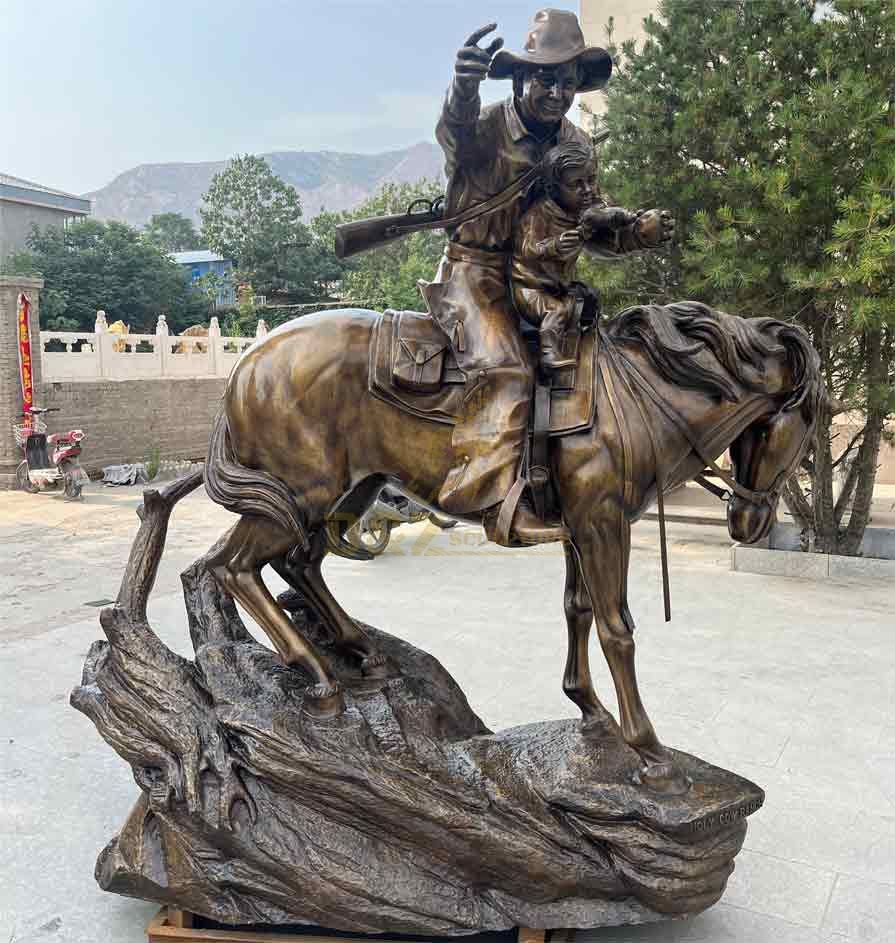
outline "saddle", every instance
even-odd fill
[[[416,312],[388,310],[381,314],[374,330],[370,351],[369,390],[374,396],[420,418],[449,425],[456,424],[464,396],[466,377],[458,367],[447,336],[429,315]],[[597,332],[592,330],[582,334],[574,332],[570,349],[577,350],[576,365],[555,372],[548,380],[549,386],[541,381],[535,390],[534,433],[552,437],[572,434],[590,428],[595,420],[596,400],[594,379],[598,353]],[[529,342],[536,350],[537,332],[529,331]],[[537,428],[539,416],[543,421],[541,430]],[[546,416],[549,403],[549,422]]]

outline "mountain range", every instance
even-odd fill
[[[296,188],[301,198],[305,219],[310,219],[323,209],[337,211],[353,208],[377,191],[385,183],[415,182],[423,178],[443,180],[443,156],[434,143],[422,142],[408,148],[375,154],[290,151],[261,154],[279,177]],[[198,209],[214,175],[226,168],[227,160],[214,162],[145,164],[124,172],[103,188],[83,195],[94,202],[93,215],[100,219],[121,221],[140,228],[155,214],[177,212],[199,223]]]

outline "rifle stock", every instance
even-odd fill
[[[342,224],[336,227],[335,250],[336,256],[341,259],[382,246],[399,239],[415,231],[439,228],[443,217],[440,212],[416,212],[369,218]]]

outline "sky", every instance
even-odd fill
[[[533,12],[542,4],[533,0],[251,0],[0,0],[0,171],[78,194],[97,189],[136,164],[227,159],[237,153],[261,153],[279,150],[330,150],[371,153],[431,140],[442,97],[451,76],[455,51],[477,27],[496,20],[508,48],[520,50]],[[490,81],[482,93],[486,102],[509,94],[509,83]],[[578,1],[551,0],[550,7],[578,11]]]

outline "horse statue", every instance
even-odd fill
[[[564,545],[566,568],[564,603],[569,648],[562,689],[581,711],[584,731],[618,726],[595,693],[588,662],[588,641],[593,621],[616,688],[621,736],[642,758],[641,783],[670,794],[686,788],[667,748],[660,742],[642,702],[635,675],[634,623],[626,601],[631,526],[663,491],[689,481],[729,447],[733,464],[727,526],[734,540],[754,543],[770,530],[782,488],[809,446],[823,389],[817,356],[801,328],[770,318],[741,319],[694,302],[631,307],[593,330],[599,353],[589,377],[595,410],[587,427],[550,440],[551,479],[570,538]],[[280,326],[248,349],[233,371],[211,437],[204,478],[209,496],[241,518],[207,555],[206,564],[218,583],[250,613],[269,637],[284,663],[310,672],[314,679],[304,708],[317,716],[337,716],[344,708],[340,685],[324,657],[293,623],[265,585],[261,571],[268,564],[309,603],[341,648],[358,658],[367,678],[385,678],[389,669],[374,644],[331,594],[320,571],[325,555],[334,548],[333,521],[356,521],[386,482],[438,511],[433,500],[451,464],[451,426],[403,409],[370,394],[371,344],[383,315],[359,308],[313,314]]]

